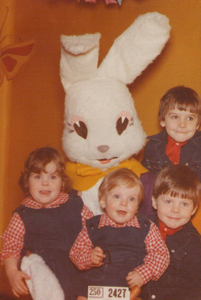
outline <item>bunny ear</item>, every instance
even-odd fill
[[[169,33],[171,28],[167,17],[156,12],[148,13],[144,15],[139,16],[132,25],[117,38],[114,43],[109,52],[99,67],[98,74],[100,76],[107,76],[114,79],[119,80],[126,84],[129,84],[134,81],[135,78],[140,75],[143,70],[159,55],[165,44],[169,38]]]
[[[77,36],[69,36],[61,35],[61,45],[62,45],[61,49],[60,72],[61,80],[65,90],[73,83],[77,81],[91,78],[96,76],[97,70],[98,59],[99,51],[99,41],[101,36],[99,32],[94,34],[88,34]]]

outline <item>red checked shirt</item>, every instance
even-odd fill
[[[21,218],[20,217],[18,213],[14,213],[6,230],[1,237],[3,244],[2,252],[0,254],[0,259],[3,260],[3,259],[11,257],[20,258],[20,254],[24,244],[25,228]],[[59,206],[67,201],[69,197],[69,195],[64,193],[60,193],[59,197],[56,199],[51,203],[46,205],[42,205],[33,200],[31,197],[27,197],[21,204],[22,204],[30,208],[36,209],[47,208],[54,208]],[[93,217],[93,213],[84,205],[82,210],[81,213],[82,222],[82,226],[84,226],[86,219]]]
[[[151,280],[158,280],[163,273],[166,269],[169,263],[169,252],[163,239],[156,225],[152,221],[151,223],[150,229],[145,239],[145,243],[147,254],[142,265],[141,265],[134,269],[139,273],[143,280],[144,284]],[[70,257],[73,262],[80,270],[89,269],[92,267],[91,260],[91,254],[94,247],[89,237],[86,225],[85,225],[74,243],[70,251]],[[140,228],[140,225],[136,216],[128,222],[122,225],[117,224],[112,221],[105,213],[100,217],[99,228],[104,226],[121,227],[128,226]]]

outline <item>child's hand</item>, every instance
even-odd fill
[[[138,272],[134,271],[130,272],[129,272],[126,278],[127,283],[130,289],[134,287],[135,286],[141,287],[144,283],[141,276],[140,276]]]
[[[103,255],[103,251],[100,247],[96,247],[92,250],[91,257],[91,261],[92,265],[97,266],[101,266],[103,263],[102,262],[105,257],[104,253]]]
[[[13,294],[17,297],[18,297],[21,295],[25,295],[29,294],[29,291],[26,284],[24,280],[29,280],[30,278],[27,274],[21,271],[16,269],[9,272],[8,276],[9,280],[12,290]]]

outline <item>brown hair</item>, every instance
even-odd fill
[[[201,101],[198,95],[193,89],[183,86],[177,86],[175,87],[170,89],[166,92],[162,98],[161,98],[159,107],[158,116],[159,121],[164,121],[165,117],[169,110],[177,108],[179,110],[184,110],[184,111],[188,110],[192,113],[194,113],[198,115],[198,124],[200,124],[201,122]]]
[[[65,192],[69,192],[71,188],[70,178],[66,175],[65,170],[65,162],[64,158],[56,149],[49,147],[45,147],[43,148],[39,148],[31,152],[26,160],[24,165],[24,169],[20,176],[19,183],[25,195],[28,196],[30,195],[29,192],[28,180],[31,173],[41,174],[39,173],[44,172],[45,172],[45,168],[48,163],[53,162],[56,164],[57,170],[58,175],[62,178],[62,182],[63,182],[62,186],[61,191]]]
[[[140,203],[143,198],[144,194],[144,190],[141,181],[136,174],[132,171],[126,168],[121,168],[113,171],[112,171],[105,176],[99,188],[99,200],[103,197],[104,197],[106,193],[110,191],[114,188],[119,185],[125,185],[129,188],[136,187],[134,186],[139,186],[140,190],[138,198],[139,202]]]
[[[180,197],[186,199],[192,200],[195,208],[199,205],[201,198],[201,183],[196,173],[187,166],[185,165],[171,165],[161,170],[159,174],[157,175],[153,191],[153,196],[156,200],[160,195],[164,195],[168,194],[172,197]]]

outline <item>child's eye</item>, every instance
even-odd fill
[[[34,179],[40,179],[41,178],[40,174],[35,174],[34,177]]]
[[[51,175],[51,179],[55,180],[56,179],[58,178],[57,175]]]
[[[187,207],[189,204],[190,203],[184,202],[181,204],[185,207]]]
[[[191,116],[187,118],[187,120],[192,121],[194,121],[196,119],[192,116]]]
[[[177,119],[179,117],[174,115],[170,118],[175,119]]]
[[[115,195],[113,196],[115,199],[119,199],[121,197],[117,194],[113,194]]]
[[[130,201],[132,202],[136,200],[135,199],[134,197],[130,197],[129,200]]]
[[[168,199],[166,200],[165,201],[166,204],[170,204],[171,202],[172,201]]]

